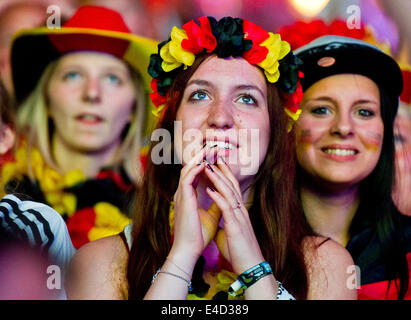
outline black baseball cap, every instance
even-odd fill
[[[376,47],[364,41],[347,37],[337,36],[332,35],[319,37],[306,45],[294,51],[295,55],[303,61],[303,65],[300,67],[305,77],[300,81],[304,92],[313,84],[326,77],[338,74],[359,74],[368,77],[381,87],[391,100],[394,106],[398,106],[399,97],[403,89],[403,83],[401,69],[394,59]]]

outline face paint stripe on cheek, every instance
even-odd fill
[[[382,144],[383,136],[381,133],[377,133],[369,131],[365,132],[364,137],[359,136],[361,140],[364,145],[367,149],[368,150],[372,151],[377,152],[380,150]]]
[[[302,131],[301,129],[301,134],[299,136],[298,143],[302,144],[303,145],[312,144],[312,134],[311,129],[303,129]]]

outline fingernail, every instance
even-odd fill
[[[214,171],[209,163],[207,163],[208,170],[209,169],[212,171],[210,172],[214,172]]]

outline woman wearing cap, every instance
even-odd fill
[[[287,42],[281,41],[280,35],[271,33],[246,20],[228,17],[217,20],[211,17],[201,17],[198,24],[191,20],[181,28],[173,27],[170,40],[160,44],[158,54],[152,55],[149,71],[153,78],[151,96],[159,115],[158,129],[171,134],[170,143],[153,142],[143,189],[136,206],[133,224],[126,227],[123,233],[90,243],[80,249],[72,260],[68,286],[68,297],[74,299],[116,298],[143,299],[293,299],[354,299],[357,293],[346,286],[348,266],[354,262],[342,246],[321,237],[312,237],[293,197],[294,156],[292,123],[298,116],[298,102],[301,95],[298,84],[298,64]],[[172,164],[156,161],[159,154],[165,158],[166,151],[173,159]]]
[[[6,164],[2,171],[1,181],[9,192],[26,194],[35,200],[49,204],[65,218],[74,244],[77,248],[89,241],[121,231],[129,222],[127,207],[132,194],[139,184],[142,171],[141,147],[144,133],[144,126],[149,127],[150,121],[146,96],[149,86],[149,77],[146,70],[150,54],[155,51],[157,43],[130,33],[121,16],[111,9],[93,6],[83,6],[59,29],[39,28],[22,30],[14,38],[12,45],[12,63],[15,92],[18,105],[17,124],[24,136],[15,156],[16,161]]]
[[[393,198],[397,206],[402,213],[411,216],[411,199],[409,196],[409,190],[411,190],[411,66],[403,66],[402,69],[404,88],[400,98],[400,102],[398,111],[395,122],[394,131],[395,135],[394,135],[396,150],[396,185],[395,183]]]
[[[363,41],[339,36],[324,36],[295,51],[302,60],[304,77],[301,82],[304,93],[301,115],[296,126],[296,145],[298,165],[297,174],[301,204],[308,221],[316,233],[332,238],[347,248],[359,268],[361,285],[359,299],[385,299],[410,298],[409,281],[409,268],[406,260],[410,258],[410,219],[401,215],[393,203],[391,193],[394,174],[394,142],[393,125],[398,106],[398,101],[402,88],[401,71],[394,60],[375,47]],[[400,281],[388,281],[396,278]]]

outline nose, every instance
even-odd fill
[[[229,105],[229,103],[225,103],[222,99],[214,102],[209,111],[207,123],[210,128],[217,129],[221,129],[225,130],[233,127],[234,123],[234,119],[232,109]]]
[[[331,134],[333,135],[337,135],[343,137],[348,137],[352,135],[353,135],[354,131],[353,130],[353,125],[351,117],[347,114],[348,115],[342,114],[338,114],[335,118],[333,123],[331,127]]]
[[[95,104],[101,102],[101,91],[100,84],[98,79],[93,77],[89,77],[85,83],[85,85],[83,95],[83,100],[86,102]]]

